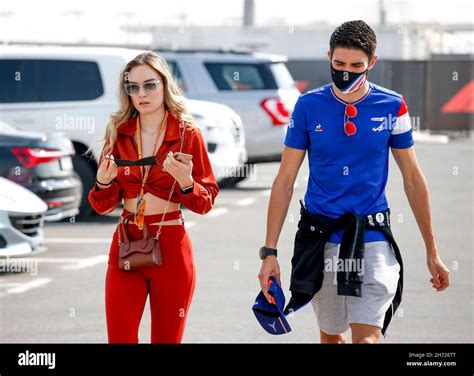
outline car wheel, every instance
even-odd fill
[[[95,181],[96,172],[90,162],[85,158],[81,156],[75,156],[73,159],[73,163],[74,169],[79,176],[82,182],[83,188],[83,192],[79,209],[80,210],[78,218],[85,219],[91,216],[94,212],[88,201],[88,194],[90,190],[94,185]]]
[[[218,185],[220,189],[231,188],[235,186],[237,184],[236,177],[227,177],[229,178],[224,178],[218,181]]]

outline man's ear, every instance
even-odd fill
[[[369,63],[368,70],[371,70],[374,66],[378,58],[378,56],[376,55],[374,55]]]
[[[330,50],[329,52],[328,50],[327,55],[330,61],[332,60],[332,54]]]

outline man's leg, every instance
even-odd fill
[[[386,311],[388,310],[395,294],[399,276],[400,267],[396,259],[393,251],[389,243],[385,241],[377,241],[365,243],[364,272],[362,290],[362,297],[356,297],[350,296],[346,297],[347,318],[352,331],[352,343],[377,343],[382,338],[381,329],[383,325]]]
[[[328,334],[320,330],[320,343],[323,344],[342,344],[346,343],[347,340],[345,331],[344,333],[334,335]]]
[[[325,269],[323,282],[320,290],[316,293],[311,302],[317,319],[317,323],[320,330],[320,337],[321,343],[346,343],[346,333],[349,328],[347,320],[346,303],[346,297],[337,294],[337,285],[333,268]],[[324,251],[325,262],[332,261],[337,258],[338,244],[327,242],[325,246],[325,253]]]
[[[375,326],[363,324],[358,324],[352,323],[354,324],[350,324],[352,335],[352,343],[375,343],[379,342],[381,335],[381,328]]]

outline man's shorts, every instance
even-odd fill
[[[372,325],[382,328],[386,311],[388,310],[396,292],[400,268],[391,245],[386,241],[365,242],[364,264],[350,266],[358,271],[363,271],[362,297],[337,295],[337,286],[336,273],[338,265],[337,260],[340,244],[326,242],[324,254],[325,262],[323,285],[311,302],[315,311],[319,329],[328,334],[334,335],[346,332],[352,323]]]

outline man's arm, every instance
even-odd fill
[[[431,281],[434,288],[438,291],[442,291],[449,286],[449,272],[439,256],[432,226],[431,209],[428,186],[417,160],[414,147],[402,149],[392,148],[392,152],[396,162],[400,169],[403,179],[404,189],[411,208],[416,220],[425,244],[427,255],[427,261],[429,270],[432,276]]]
[[[267,215],[267,226],[265,246],[271,248],[277,248],[277,244],[288,210],[293,193],[293,187],[301,165],[305,156],[306,150],[302,150],[285,146],[283,150],[279,171],[273,183],[271,193]],[[277,278],[278,283],[281,285],[279,265],[275,256],[267,256],[262,262],[261,270],[258,276],[262,291],[270,302],[270,297],[268,294],[268,280],[271,274]]]
[[[270,198],[267,216],[267,226],[265,246],[272,248],[277,248],[277,244],[287,213],[292,196],[295,182],[299,170],[305,156],[306,151],[287,147],[285,145],[283,152],[279,171],[273,183]]]

